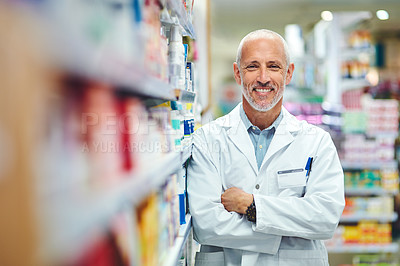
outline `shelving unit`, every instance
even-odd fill
[[[377,221],[382,223],[387,222],[393,222],[397,220],[398,216],[398,214],[393,212],[392,214],[378,214],[374,215],[366,213],[359,213],[351,215],[342,215],[339,222],[355,223],[361,220],[370,220]]]
[[[179,260],[184,248],[186,243],[188,240],[190,232],[192,229],[192,218],[190,214],[186,214],[186,219],[187,223],[181,226],[179,232],[178,237],[176,238],[174,246],[169,249],[167,258],[164,261],[163,266],[175,266],[177,261]]]
[[[102,252],[106,256],[119,256],[124,265],[149,265],[143,262],[140,247],[147,232],[140,232],[139,221],[151,212],[144,205],[158,197],[160,206],[156,206],[159,215],[168,214],[168,218],[161,216],[157,230],[168,230],[168,239],[156,239],[156,244],[166,248],[166,257],[153,257],[154,265],[172,266],[177,264],[192,237],[192,226],[190,213],[186,213],[186,223],[179,226],[179,217],[171,217],[188,211],[180,205],[178,194],[187,193],[180,190],[178,176],[183,179],[184,167],[191,154],[191,141],[182,128],[189,118],[192,124],[196,92],[175,88],[168,83],[168,79],[149,71],[149,66],[141,57],[148,52],[142,47],[155,44],[147,36],[150,25],[143,26],[139,16],[129,21],[133,8],[144,16],[154,15],[147,5],[155,5],[151,8],[167,7],[169,15],[176,17],[172,23],[179,23],[185,35],[195,40],[195,33],[191,18],[180,0],[151,1],[145,2],[133,0],[131,5],[126,1],[87,2],[63,0],[56,4],[47,0],[26,7],[27,17],[21,16],[16,5],[14,14],[17,24],[26,19],[46,33],[36,36],[47,50],[43,59],[56,73],[40,76],[45,82],[56,80],[37,102],[37,107],[46,109],[46,116],[35,119],[31,110],[25,116],[32,115],[29,132],[46,131],[45,135],[35,139],[35,145],[25,145],[24,153],[34,156],[19,166],[31,170],[28,175],[23,171],[12,181],[25,189],[16,190],[15,196],[31,204],[25,208],[17,208],[24,220],[24,228],[18,228],[27,244],[21,245],[15,254],[0,255],[0,265],[71,265],[93,259],[99,242],[103,247],[111,245],[113,254]],[[172,127],[171,101],[182,103],[185,113],[174,119],[181,122],[182,131]],[[142,144],[161,144],[152,151],[122,150],[117,144]],[[97,145],[107,144],[106,150],[85,148],[88,143],[92,144],[97,141]],[[98,119],[84,125],[82,114],[88,114]],[[8,209],[10,198],[0,203],[1,209]],[[27,96],[26,91],[35,86],[34,82],[21,89]],[[185,145],[175,142],[182,132]],[[76,10],[77,18],[72,21],[68,14]],[[134,114],[133,120],[126,121],[125,114]],[[115,119],[110,123],[105,119],[110,114]],[[4,226],[0,230],[2,237],[8,228]],[[3,241],[10,241],[14,239],[7,235]],[[122,119],[124,124],[122,128],[118,119]],[[15,234],[16,242],[22,240]],[[159,28],[155,33],[160,35]]]
[[[360,188],[352,188],[346,187],[345,189],[345,193],[346,195],[357,196],[362,196],[376,195],[378,196],[391,194],[389,195],[397,195],[399,192],[395,190],[394,191],[390,191],[386,190],[381,187]]]
[[[366,75],[373,61],[374,61],[375,53],[374,49],[370,45],[369,43],[368,47],[356,48],[346,48],[341,50],[341,61],[343,65],[347,62],[358,63],[362,62],[365,66],[362,72],[359,68],[358,72],[358,76],[354,77],[351,76],[350,72],[347,77],[343,77],[343,72],[340,84],[342,92],[348,91],[354,89],[358,89],[366,87],[371,86],[371,83],[367,80]],[[346,67],[342,67],[342,69]],[[363,72],[365,73],[359,73]]]
[[[339,246],[331,247],[327,248],[330,253],[394,253],[398,252],[399,248],[398,244],[396,243],[392,243],[390,244],[385,244],[369,245],[347,244]]]
[[[361,53],[361,55],[370,56],[374,56],[375,54],[375,49],[374,49],[371,47],[359,47],[357,48],[349,47],[347,48],[342,50],[341,53],[341,58],[343,59],[347,59],[357,57],[359,57]]]
[[[59,18],[55,15],[61,12],[62,5],[49,8],[54,14],[46,14],[46,18],[51,20],[54,23],[47,26],[52,36],[53,46],[50,51],[55,60],[60,66],[71,74],[75,74],[81,77],[104,82],[112,85],[118,90],[147,98],[162,99],[166,101],[176,100],[183,97],[184,102],[193,102],[195,93],[176,92],[180,90],[171,87],[168,83],[157,78],[148,73],[144,68],[141,55],[137,54],[128,54],[128,58],[133,58],[133,60],[127,60],[122,53],[113,54],[109,47],[100,47],[91,40],[83,39],[80,33],[76,32],[76,27],[68,25],[70,21],[64,21],[66,17]],[[160,1],[169,11],[167,20],[161,20],[161,23],[170,27],[172,24],[179,23],[185,36],[189,36],[193,41],[196,37],[193,24],[181,1],[177,0],[164,0]],[[132,36],[138,39],[135,41],[143,41],[143,30],[138,27],[132,27]],[[57,47],[72,47],[72,49],[63,50]],[[174,21],[170,18],[174,16],[177,20]],[[144,51],[137,52],[133,51],[133,53],[140,53]]]
[[[347,204],[336,232],[332,239],[325,242],[329,253],[335,253],[330,259],[331,265],[343,253],[397,253],[399,249],[398,243],[391,243],[391,223],[398,221],[398,214],[389,208],[394,204],[390,201],[398,192],[398,187],[392,186],[391,179],[398,167],[398,163],[394,158],[394,153],[391,149],[394,145],[394,141],[398,136],[398,129],[379,125],[379,123],[386,124],[379,116],[384,112],[395,113],[387,110],[385,104],[381,104],[365,97],[361,99],[364,89],[372,85],[367,77],[367,72],[373,67],[375,60],[375,52],[368,30],[361,29],[362,22],[371,18],[371,14],[367,12],[338,12],[333,14],[333,20],[329,22],[321,21],[315,26],[313,43],[311,47],[315,48],[315,57],[320,58],[319,67],[325,75],[326,87],[325,100],[328,104],[341,107],[344,112],[349,112],[348,116],[342,115],[340,126],[342,130],[338,139],[339,154],[345,175],[345,192]],[[378,105],[385,108],[379,112],[374,109]],[[376,127],[369,127],[371,116]],[[362,110],[363,106],[369,107],[368,111]]]
[[[397,253],[399,248],[397,243],[391,243],[391,224],[398,220],[398,215],[392,208],[392,214],[389,207],[393,208],[393,196],[398,195],[398,188],[385,187],[385,182],[389,181],[379,174],[383,169],[397,169],[397,161],[390,161],[379,164],[343,164],[344,171],[350,171],[351,176],[345,175],[345,184],[354,184],[354,177],[359,180],[358,187],[345,187],[346,200],[347,202],[345,210],[340,219],[340,228],[337,234],[333,239],[328,241],[327,248],[330,253]],[[360,245],[352,242],[356,242],[360,241]],[[335,245],[336,241],[340,243]],[[376,178],[380,176],[380,180]],[[364,244],[367,240],[368,244]],[[376,185],[371,186],[372,183]]]
[[[106,228],[110,218],[128,206],[136,206],[148,195],[153,191],[161,187],[161,186],[171,174],[175,173],[190,156],[190,147],[185,147],[183,151],[172,152],[143,166],[141,170],[134,177],[130,177],[120,184],[108,191],[104,191],[99,193],[91,193],[87,191],[81,194],[73,193],[73,191],[64,191],[64,196],[57,193],[49,193],[48,198],[44,198],[42,202],[47,202],[49,206],[41,206],[48,211],[48,209],[55,211],[48,213],[43,221],[47,230],[53,230],[47,233],[51,236],[45,249],[46,251],[55,254],[61,254],[66,247],[74,246],[79,247],[79,238],[92,228],[98,225]],[[63,206],[63,212],[60,212],[50,206]],[[185,227],[190,229],[191,225],[189,221]],[[64,230],[59,230],[60,226]]]
[[[397,162],[394,160],[387,161],[371,162],[350,162],[342,160],[341,163],[343,169],[348,170],[367,169],[374,170],[378,170],[383,168],[384,167],[397,167]]]
[[[72,47],[79,47],[78,50],[69,50],[65,53],[61,50],[56,49],[54,53],[59,65],[73,75],[84,78],[104,82],[113,86],[116,90],[147,98],[153,98],[167,100],[175,100],[174,89],[166,82],[154,77],[144,70],[142,64],[138,62],[129,62],[124,61],[119,58],[113,58],[112,56],[96,51],[96,48],[84,43],[82,45],[83,40],[68,39],[63,34],[63,37],[55,37],[57,41],[55,45],[62,45],[60,43]]]
[[[343,92],[344,91],[348,91],[353,89],[357,89],[369,86],[371,85],[367,80],[363,79],[356,79],[344,78],[346,79],[342,79],[341,84]]]

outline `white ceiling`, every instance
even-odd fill
[[[240,0],[210,0],[211,4],[212,29],[214,34],[223,35],[242,35],[254,29],[263,28],[271,29],[283,34],[285,25],[290,24],[299,24],[305,33],[309,32],[320,19],[320,13],[325,10],[336,11],[371,11],[374,16],[368,24],[368,27],[374,32],[379,32],[387,31],[400,33],[400,0],[250,0],[246,1]],[[390,19],[386,21],[380,21],[375,16],[375,12],[380,9],[386,9],[389,13]]]
[[[212,28],[216,34],[231,34],[237,31],[249,31],[247,29],[268,28],[283,34],[284,26],[288,24],[300,24],[305,32],[310,31],[315,23],[321,19],[320,15],[321,11],[328,10],[333,11],[370,11],[374,14],[378,9],[386,9],[389,13],[390,19],[386,21],[380,21],[374,16],[369,25],[372,31],[391,31],[395,30],[400,31],[400,0],[250,0],[246,1],[240,0],[211,0],[211,6]]]

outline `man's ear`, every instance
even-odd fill
[[[238,65],[235,61],[233,64],[234,76],[236,81],[238,85],[241,85],[242,83],[241,81],[240,70]]]
[[[286,75],[285,85],[286,84],[287,86],[290,82],[292,78],[294,70],[294,65],[295,64],[291,63],[288,68]]]

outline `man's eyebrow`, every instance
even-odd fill
[[[248,62],[244,62],[244,65],[254,64],[258,64],[260,63],[256,60],[255,60]]]
[[[248,62],[244,62],[245,65],[253,64],[257,63],[255,64],[259,64],[260,62],[256,60],[255,60]],[[266,62],[269,64],[271,63],[282,64],[282,62],[278,60],[270,60]]]

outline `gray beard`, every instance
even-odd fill
[[[249,90],[245,88],[243,82],[243,78],[241,84],[242,85],[243,93],[242,93],[249,104],[256,110],[260,112],[266,112],[272,109],[280,100],[283,96],[284,88],[285,90],[285,84],[283,87],[274,97],[271,103],[266,106],[262,106],[258,105],[255,101],[250,95]]]

